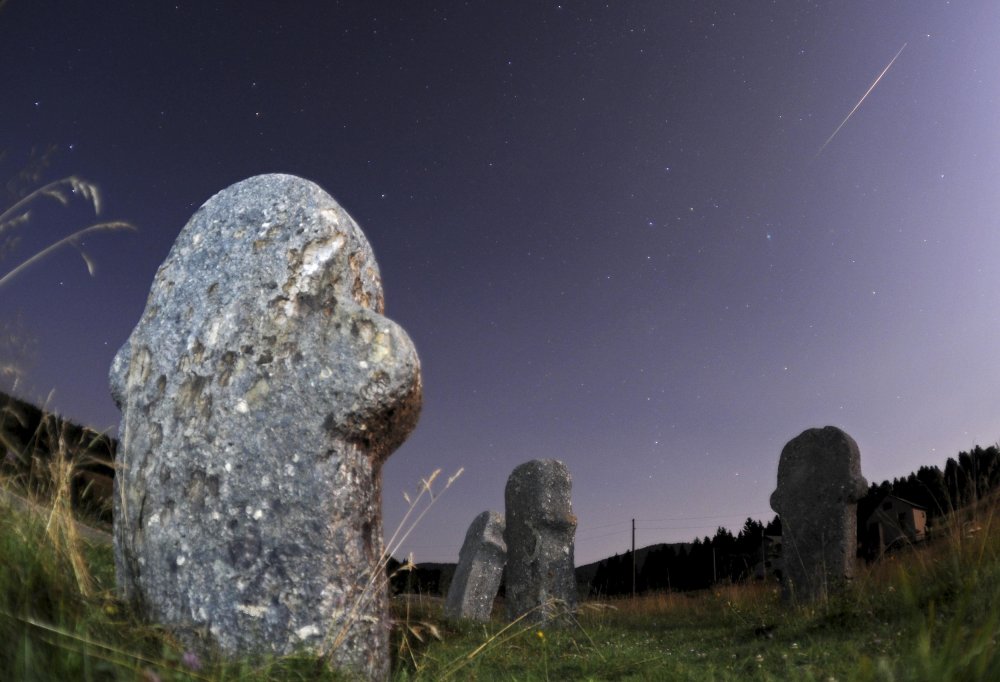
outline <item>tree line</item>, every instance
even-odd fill
[[[968,452],[961,452],[957,458],[948,458],[943,471],[937,466],[923,466],[906,477],[871,485],[867,494],[858,504],[859,521],[867,519],[886,495],[894,495],[925,508],[931,524],[954,511],[976,503],[1000,487],[1000,448],[995,445],[987,448],[977,446]]]
[[[727,528],[719,527],[714,536],[696,539],[689,543],[659,545],[637,552],[635,592],[658,590],[682,591],[706,589],[715,583],[743,581],[768,570],[770,543],[765,540],[765,536],[781,536],[780,518],[776,516],[766,524],[748,517],[736,536]],[[936,466],[923,466],[908,476],[872,485],[857,505],[859,554],[869,558],[878,553],[865,546],[865,523],[886,496],[890,494],[925,508],[930,527],[951,512],[976,503],[1000,488],[1000,448],[995,445],[987,448],[977,447],[947,460],[943,470]],[[590,583],[590,595],[610,596],[632,594],[632,552],[626,552],[601,561]]]

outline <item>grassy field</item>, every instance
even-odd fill
[[[971,523],[965,517],[927,546],[905,549],[862,571],[848,593],[811,608],[782,608],[774,584],[727,585],[699,594],[652,594],[633,600],[586,602],[565,628],[543,628],[506,623],[498,616],[489,625],[455,625],[442,620],[439,600],[414,598],[395,602],[394,680],[928,680],[1000,680],[1000,618],[1000,527],[993,523],[993,504],[980,505]],[[110,547],[79,538],[56,497],[56,514],[28,514],[0,501],[0,668],[4,680],[294,680],[343,679],[309,658],[293,657],[263,664],[211,662],[184,651],[166,632],[144,624],[113,596],[113,565]]]
[[[996,640],[1000,632],[1000,538],[987,510],[985,517],[972,526],[981,528],[971,537],[954,532],[925,547],[903,550],[875,566],[864,569],[849,592],[815,607],[783,608],[774,585],[722,585],[711,591],[697,594],[654,594],[635,599],[586,603],[577,616],[577,625],[556,630],[515,628],[500,635],[502,624],[450,630],[421,650],[398,675],[399,679],[411,679],[568,680],[1000,680],[1000,651]],[[434,620],[437,611],[430,608],[423,618]],[[484,651],[469,656],[487,641]]]

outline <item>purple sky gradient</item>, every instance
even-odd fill
[[[505,479],[517,463],[551,456],[566,461],[574,477],[578,565],[628,548],[631,518],[637,518],[637,544],[690,540],[723,525],[737,530],[747,516],[767,520],[781,447],[808,426],[837,425],[859,441],[863,472],[872,482],[901,475],[1000,437],[1000,276],[1000,46],[1000,4],[992,0],[843,2],[468,2],[105,2],[9,1],[0,12],[2,169],[8,177],[25,165],[32,147],[59,146],[48,180],[74,173],[100,184],[106,203],[100,218],[130,220],[139,232],[98,235],[85,243],[99,270],[92,279],[74,250],[62,250],[0,289],[0,321],[31,341],[26,355],[6,351],[26,372],[14,392],[50,404],[67,416],[100,429],[118,427],[105,376],[113,355],[139,319],[155,271],[194,209],[230,183],[263,172],[290,172],[320,183],[353,215],[369,237],[383,272],[388,314],[409,332],[422,357],[426,395],[421,424],[384,470],[387,538],[405,510],[402,494],[435,469],[466,470],[400,549],[421,561],[455,561],[467,525],[484,508],[502,510]],[[42,245],[94,220],[83,201],[67,208],[41,205],[0,273]],[[904,43],[901,56],[822,152],[816,153]]]

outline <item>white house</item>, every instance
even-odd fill
[[[867,536],[875,541],[880,553],[886,550],[903,544],[921,542],[926,538],[927,513],[926,508],[893,495],[888,495],[881,501],[876,509],[868,518],[865,525]]]

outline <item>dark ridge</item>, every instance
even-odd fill
[[[61,448],[73,463],[73,474],[71,492],[73,507],[82,517],[108,527],[112,524],[112,498],[115,454],[118,442],[109,436],[79,425],[13,396],[0,392],[0,474],[14,492],[22,493],[45,501],[54,493],[51,466]]]

